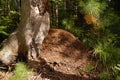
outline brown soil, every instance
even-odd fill
[[[30,77],[30,80],[98,80],[97,77],[98,72],[93,69],[95,68],[90,69],[86,68],[91,65],[95,66],[95,62],[94,62],[90,59],[88,51],[89,49],[86,47],[85,47],[83,43],[79,40],[72,34],[64,30],[58,29],[51,29],[49,33],[49,34],[44,41],[43,45],[41,47],[41,57],[40,62],[32,61],[28,61],[28,65],[36,70],[36,74],[35,75]]]

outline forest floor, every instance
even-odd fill
[[[41,47],[41,56],[40,61],[28,61],[27,65],[31,68],[36,69],[35,74],[30,77],[29,80],[98,80],[98,76],[99,72],[95,66],[96,66],[96,59],[93,59],[90,55],[92,54],[90,53],[89,52],[89,48],[88,48],[79,40],[72,34],[66,31],[59,29],[51,29],[49,33],[49,34],[44,41],[44,42]],[[13,72],[4,72],[0,72],[0,80],[7,80],[11,76],[13,75]],[[7,79],[5,79],[5,77],[7,74]],[[4,73],[4,75],[2,74]]]

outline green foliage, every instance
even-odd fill
[[[74,19],[75,21],[75,17],[73,16],[68,17],[70,18],[63,19],[62,23],[64,27],[64,29],[65,29],[71,32],[76,36],[79,38],[82,37],[83,30],[81,28],[73,26],[75,25]]]
[[[17,63],[15,68],[15,72],[14,70],[15,74],[9,79],[12,80],[28,80],[29,74],[30,76],[30,71],[24,63]]]
[[[112,68],[111,66],[111,71],[107,71],[101,72],[98,76],[100,80],[120,80],[120,75],[119,77],[120,73],[120,64],[118,64],[114,65]]]
[[[96,41],[98,37],[95,35],[93,30],[91,29],[88,29],[84,30],[83,34],[84,33],[82,38],[81,38],[83,43],[87,46],[90,47],[92,47],[93,48],[96,43]]]
[[[110,27],[110,26],[114,28],[116,26],[120,26],[119,24],[120,18],[117,14],[115,14],[113,10],[110,10],[106,11],[103,15],[102,13],[100,20],[101,18],[102,24],[106,27]]]
[[[72,32],[76,37],[80,38],[84,37],[83,32],[83,30],[81,28],[75,27],[69,31]]]
[[[70,30],[74,25],[74,17],[70,16],[69,18],[63,19],[63,22],[62,22],[65,27],[65,29]]]
[[[63,0],[51,0],[52,2],[60,4]]]
[[[99,17],[100,15],[103,11],[104,10],[106,9],[107,5],[105,2],[100,2],[97,0],[87,0],[83,1],[81,0],[79,4],[81,6],[79,7],[83,7],[82,8],[81,12],[85,14],[86,15],[90,14],[91,15],[95,15],[93,16]]]
[[[4,31],[7,29],[7,26],[0,26],[0,34],[2,35],[6,35],[7,37],[8,33]]]
[[[95,52],[93,53],[99,55],[100,64],[101,62],[103,65],[104,70],[105,68],[104,72],[107,72],[106,76],[108,73],[110,77],[103,76],[105,75],[103,74],[102,76],[98,76],[100,77],[100,80],[112,80],[116,77],[115,76],[119,75],[119,68],[118,64],[120,61],[120,48],[116,47],[115,43],[116,45],[116,38],[117,36],[108,31],[107,30],[105,35],[105,31],[101,36],[103,36],[98,39],[97,38],[97,42],[95,46],[94,47]],[[117,63],[117,67],[116,65]],[[112,71],[111,69],[112,67]]]
[[[96,23],[99,24],[97,27],[102,27],[97,30],[92,29],[92,27],[93,27],[97,25],[92,25],[84,26],[87,27],[85,31],[84,38],[82,38],[84,43],[90,47],[92,47],[94,49],[94,53],[92,54],[99,55],[100,62],[104,65],[103,68],[105,68],[106,71],[102,73],[99,75],[100,79],[101,80],[113,80],[112,76],[120,75],[119,74],[119,69],[118,65],[116,67],[116,63],[117,64],[119,64],[120,60],[120,45],[119,47],[120,40],[120,36],[119,38],[120,34],[120,26],[119,21],[120,23],[120,17],[112,10],[114,9],[110,7],[112,6],[106,5],[108,4],[104,1],[92,0],[81,0],[79,4],[82,9],[81,8],[81,12],[85,15],[89,15],[91,17],[87,17],[88,21],[90,21],[91,19],[94,23],[94,21],[96,19],[97,20]],[[110,69],[112,68],[111,67],[116,69],[114,71]],[[92,18],[91,16],[92,14]],[[94,19],[94,20],[93,20],[92,19]],[[118,72],[115,72],[116,71]]]
[[[94,69],[95,68],[92,64],[88,64],[85,68],[86,71],[90,71]]]
[[[106,45],[101,44],[97,45],[97,47],[95,49],[95,53],[99,54],[100,58],[100,62],[101,60],[103,64],[106,65],[112,65],[118,63],[120,60],[120,49],[118,48],[116,48],[110,45]],[[106,66],[109,67],[111,66]]]
[[[20,8],[20,0],[9,0],[10,8],[12,11],[17,11],[18,12]]]
[[[82,40],[85,45],[89,47],[91,47],[96,51],[93,53],[99,55],[100,61],[104,66],[105,68],[110,69],[112,68],[111,73],[110,70],[102,73],[100,75],[100,80],[109,80],[110,76],[112,76],[112,74],[115,76],[119,75],[119,69],[120,67],[118,65],[120,61],[120,15],[116,15],[116,14],[113,9],[113,3],[111,3],[116,1],[102,0],[50,0],[51,4],[50,3],[51,11],[51,26],[55,26],[58,28],[66,29],[67,30],[71,32],[81,40]],[[17,26],[19,22],[19,18],[20,12],[19,14],[20,5],[19,0],[1,0],[0,3],[0,38],[1,36],[0,42],[3,42],[1,41],[7,37],[4,36],[8,36]],[[92,19],[92,23],[96,23],[94,25],[86,24],[85,19],[84,21],[86,14],[88,21]],[[94,30],[93,28],[98,24],[97,27],[101,27],[97,29],[99,30]],[[93,67],[89,65],[87,69],[89,70],[93,69]],[[16,71],[19,70],[18,68]]]
[[[15,30],[18,25],[19,21],[19,14],[20,16],[19,9],[20,5],[19,4],[19,0],[1,0],[0,3],[0,17],[1,15],[0,20],[0,35],[1,39],[0,37],[0,43],[6,38],[7,38],[9,34]]]
[[[110,78],[112,77],[111,76],[109,72],[103,72],[98,75],[99,80],[114,80]]]
[[[106,65],[110,65],[108,64],[112,65],[118,63],[120,60],[120,48],[118,48],[115,46],[116,42],[116,37],[118,37],[114,34],[113,34],[108,30],[105,30],[101,31],[101,32],[97,40],[96,41],[96,45],[95,43],[94,48],[95,52],[94,53],[98,54],[100,57],[100,62],[101,60],[103,64]]]
[[[86,65],[84,68],[81,69],[78,69],[79,74],[81,75],[86,74],[86,73],[91,71],[95,69],[95,67],[91,64]]]
[[[111,66],[112,71],[112,75],[116,77],[118,77],[120,74],[120,64],[116,64],[115,66],[114,64],[112,68]]]

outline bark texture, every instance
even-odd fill
[[[36,61],[40,54],[40,46],[42,43],[44,39],[47,35],[50,27],[49,12],[48,0],[21,0],[21,20],[19,26],[16,30],[16,31],[12,33],[8,39],[4,44],[3,47],[0,52],[0,61],[5,64],[8,65],[12,63],[16,60],[16,58],[18,55],[22,57],[27,55],[28,59],[36,59]]]

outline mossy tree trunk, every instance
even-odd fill
[[[22,56],[27,56],[28,59],[37,60],[40,55],[40,46],[42,43],[44,39],[48,33],[50,27],[49,12],[49,7],[48,2],[49,4],[48,0],[21,0],[21,14],[20,21],[21,19],[19,26],[16,30],[16,31],[11,34],[10,36],[5,42],[2,49],[1,48],[0,55],[0,59],[2,62],[3,63],[7,65],[11,64],[11,63],[15,62],[15,61],[18,56],[18,55],[24,57]]]

